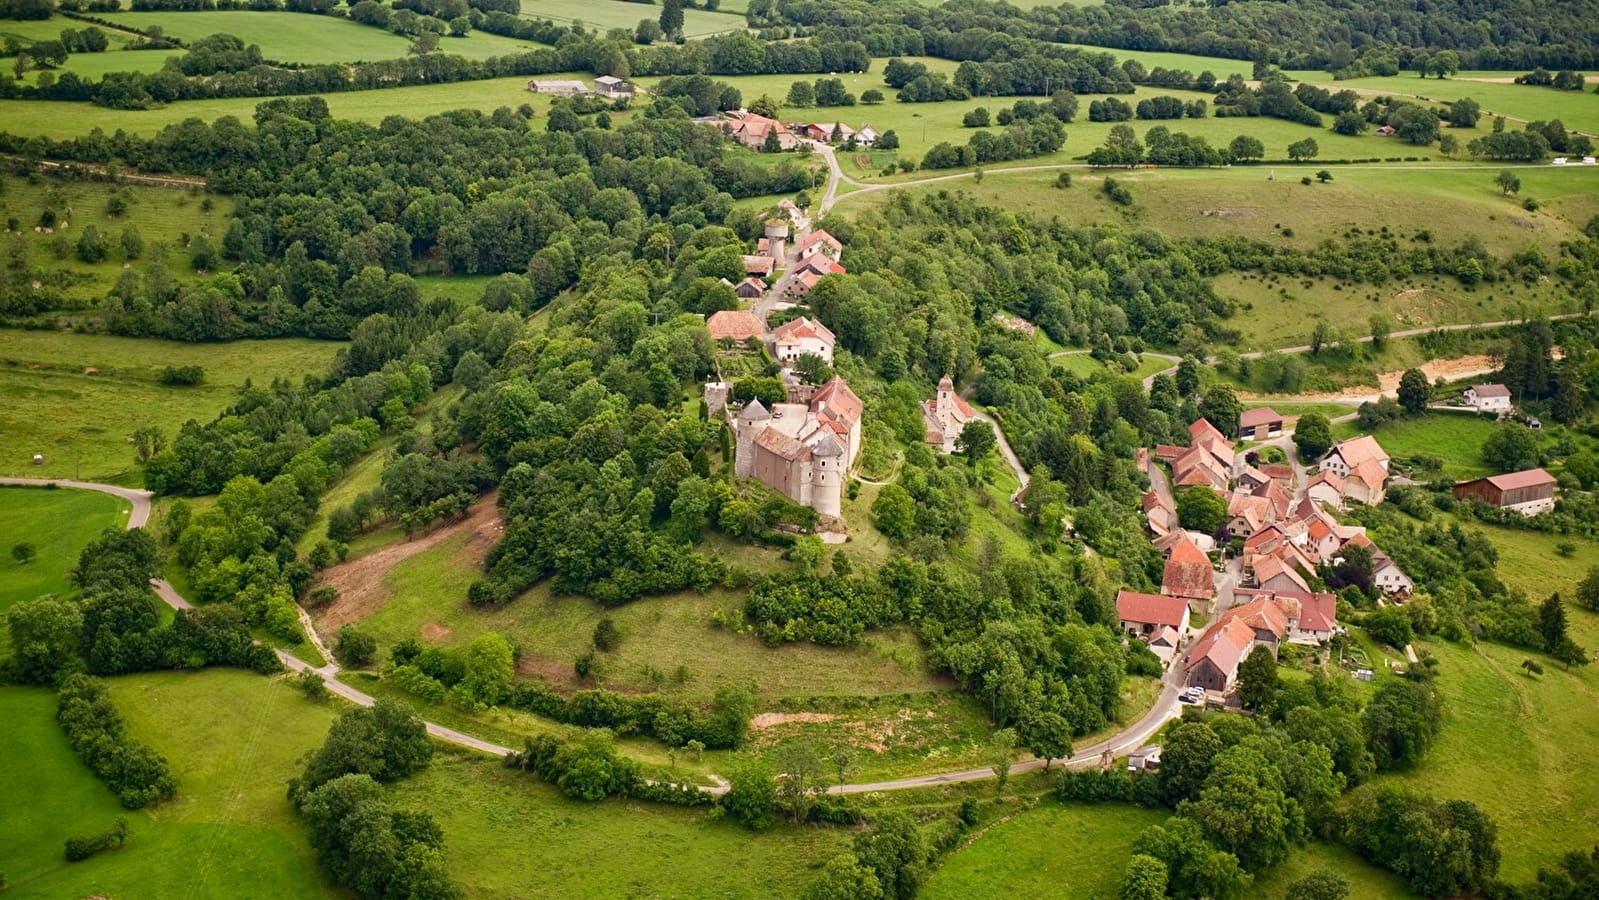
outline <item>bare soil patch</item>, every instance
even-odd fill
[[[436,642],[449,636],[452,630],[435,621],[430,621],[425,623],[421,627],[421,632],[424,638],[432,642]]]
[[[391,594],[383,580],[388,571],[401,562],[462,533],[470,533],[469,548],[484,547],[475,558],[481,563],[481,553],[503,533],[503,523],[499,517],[494,494],[489,494],[472,505],[464,518],[414,538],[390,545],[370,554],[327,569],[317,578],[316,586],[332,586],[337,592],[337,599],[317,616],[318,627],[329,632],[335,632],[345,624],[362,621],[383,605]]]
[[[823,723],[832,721],[838,718],[836,714],[804,712],[800,713],[781,713],[772,712],[755,715],[751,721],[751,730],[758,730],[796,723],[806,724],[811,723]]]

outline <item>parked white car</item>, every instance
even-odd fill
[[[1568,157],[1555,157],[1550,164],[1557,166],[1565,166],[1568,162]]]

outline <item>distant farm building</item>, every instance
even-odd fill
[[[587,94],[591,91],[588,86],[581,81],[575,80],[559,80],[537,79],[528,82],[528,90],[536,93],[563,96],[574,96]]]
[[[633,84],[623,79],[614,76],[606,75],[595,78],[595,92],[605,97],[617,99],[631,98],[635,94],[636,90]]]

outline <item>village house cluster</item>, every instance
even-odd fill
[[[1189,447],[1158,445],[1154,456],[1169,466],[1175,488],[1213,490],[1227,501],[1227,518],[1215,535],[1184,531],[1171,498],[1152,488],[1142,500],[1149,535],[1165,557],[1160,595],[1123,590],[1116,597],[1121,627],[1132,637],[1143,640],[1168,665],[1183,664],[1185,683],[1221,698],[1235,687],[1240,662],[1258,645],[1275,654],[1282,642],[1315,645],[1330,639],[1337,630],[1335,595],[1314,589],[1310,581],[1321,565],[1339,563],[1354,546],[1370,552],[1372,584],[1391,602],[1403,602],[1415,587],[1410,577],[1369,538],[1363,527],[1341,524],[1332,511],[1352,503],[1381,503],[1390,479],[1388,455],[1371,436],[1359,436],[1337,443],[1320,461],[1297,501],[1293,489],[1296,473],[1290,465],[1252,464],[1220,430],[1203,418],[1191,425]],[[1237,548],[1236,585],[1218,599],[1217,572],[1209,554],[1219,539]],[[1283,436],[1282,419],[1268,409],[1241,420],[1239,435],[1253,440]],[[1189,643],[1192,618],[1208,619],[1217,602],[1227,604],[1216,621]]]

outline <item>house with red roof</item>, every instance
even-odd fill
[[[824,229],[818,229],[813,231],[800,240],[796,246],[797,251],[802,259],[806,259],[818,253],[825,255],[832,259],[837,260],[841,257],[843,248],[841,242]]]
[[[842,498],[849,471],[860,449],[863,407],[860,399],[841,378],[836,376],[812,394],[808,403],[778,403],[769,411],[757,399],[746,405],[734,421],[736,440],[734,475],[756,478],[800,504],[813,507],[820,515],[841,516]]]
[[[1512,393],[1505,385],[1497,383],[1474,385],[1463,391],[1463,402],[1480,412],[1493,412],[1501,415],[1512,410]]]
[[[1187,684],[1200,686],[1218,693],[1227,693],[1236,684],[1238,666],[1255,646],[1266,646],[1275,656],[1279,644],[1291,630],[1290,611],[1297,620],[1302,604],[1279,602],[1274,594],[1258,595],[1247,603],[1229,609],[1218,622],[1206,631],[1193,646],[1188,657]]]
[[[1173,547],[1163,569],[1162,593],[1200,604],[1200,609],[1207,609],[1215,593],[1214,576],[1215,572],[1209,557],[1184,535]]]
[[[1535,515],[1553,509],[1556,479],[1540,467],[1528,470],[1492,476],[1459,483],[1452,488],[1456,499],[1475,499],[1497,508],[1513,510],[1524,516]]]
[[[1188,631],[1190,618],[1189,606],[1182,598],[1167,595],[1142,593],[1123,589],[1118,592],[1116,599],[1119,623],[1122,629],[1131,635],[1149,638],[1165,627],[1174,628],[1180,636]]]
[[[780,122],[770,118],[747,112],[739,113],[729,113],[730,121],[723,123],[723,130],[736,141],[751,149],[760,150],[764,148],[769,134],[776,133],[779,148],[786,150],[791,149],[799,143],[799,138]]]
[[[720,310],[707,317],[706,326],[713,340],[722,340],[743,341],[752,337],[758,337],[765,332],[765,325],[754,313],[744,310]]]
[[[760,278],[751,276],[744,279],[735,286],[735,294],[742,299],[751,300],[764,296],[768,288],[767,283]]]
[[[1158,491],[1152,489],[1144,494],[1141,503],[1142,509],[1146,516],[1147,525],[1153,535],[1159,537],[1172,533],[1180,528],[1176,510]]]
[[[1342,479],[1342,497],[1370,505],[1382,503],[1389,475],[1390,457],[1371,435],[1360,435],[1337,443],[1321,460],[1317,468],[1324,472],[1331,471]]]
[[[818,321],[802,316],[778,327],[773,333],[774,356],[781,362],[791,362],[804,354],[815,354],[831,365],[833,360],[835,339],[833,333]]]

